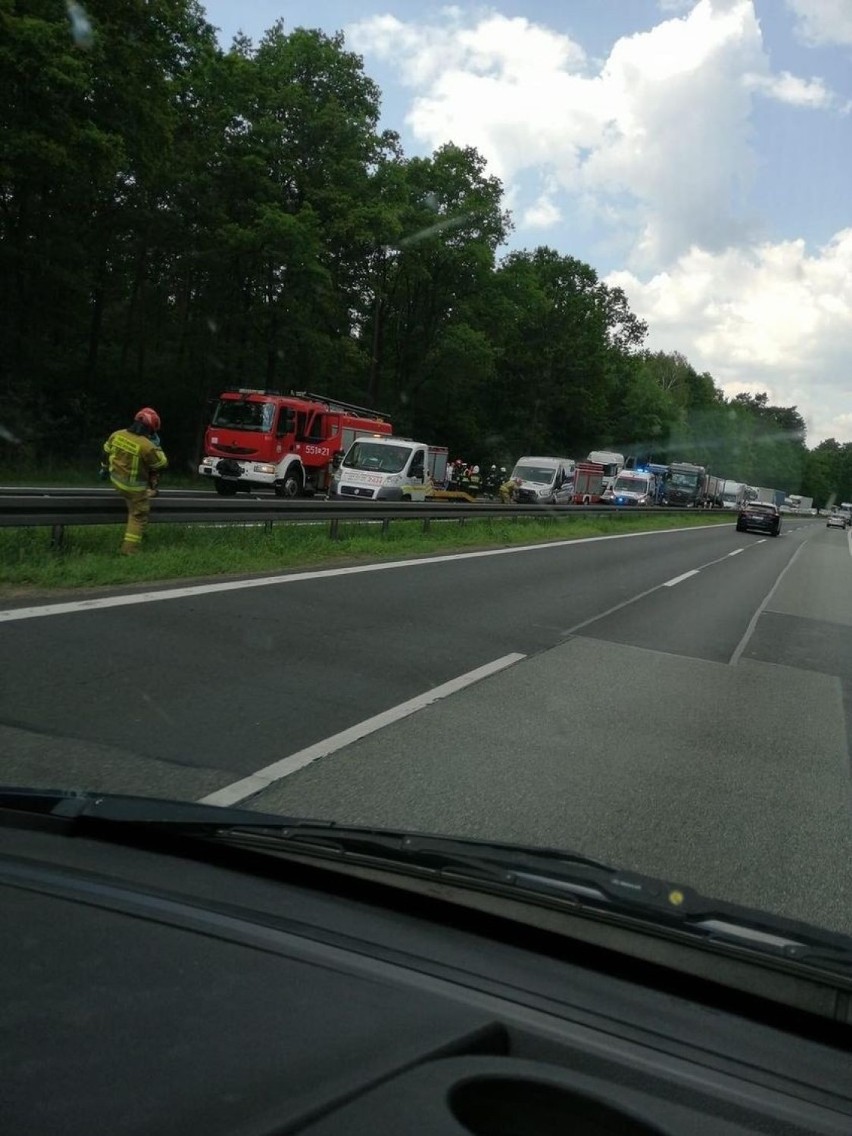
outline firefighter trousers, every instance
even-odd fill
[[[147,490],[133,491],[122,489],[116,489],[126,502],[128,516],[124,540],[125,545],[132,545],[137,546],[141,543],[148,520],[151,504]]]

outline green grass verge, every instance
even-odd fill
[[[48,529],[0,529],[0,594],[7,598],[33,590],[71,589],[280,571],[302,567],[332,566],[345,562],[386,559],[532,543],[715,523],[732,524],[730,514],[685,514],[679,517],[627,514],[605,517],[494,518],[434,522],[425,534],[420,521],[393,521],[384,535],[378,525],[340,523],[339,540],[330,540],[328,523],[261,526],[150,525],[141,552],[131,559],[116,555],[124,528],[117,526],[68,527],[62,549],[51,551]]]

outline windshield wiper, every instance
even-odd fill
[[[3,810],[54,817],[70,824],[70,831],[106,836],[129,830],[189,836],[260,852],[279,854],[296,853],[437,880],[618,921],[659,934],[661,930],[711,946],[737,948],[786,963],[811,966],[846,979],[852,991],[852,937],[795,920],[703,896],[692,888],[613,866],[570,851],[384,829],[375,829],[194,803],[77,791],[0,789],[0,820]]]

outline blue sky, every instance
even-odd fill
[[[852,439],[852,0],[527,0],[451,6],[412,0],[362,0],[306,2],[209,0],[204,7],[225,46],[238,29],[256,39],[280,16],[286,25],[341,30],[383,92],[383,124],[400,132],[406,154],[428,153],[446,140],[476,146],[503,181],[515,224],[511,247],[546,244],[591,263],[603,278],[624,288],[634,309],[650,323],[649,347],[682,351],[699,370],[709,370],[726,391],[767,390],[777,404],[797,405],[808,423],[810,444],[829,436]]]

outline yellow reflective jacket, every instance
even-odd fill
[[[110,479],[117,488],[133,492],[137,492],[148,489],[152,474],[156,474],[167,467],[168,462],[163,450],[148,437],[123,429],[112,433],[104,444],[103,449],[108,461]]]

